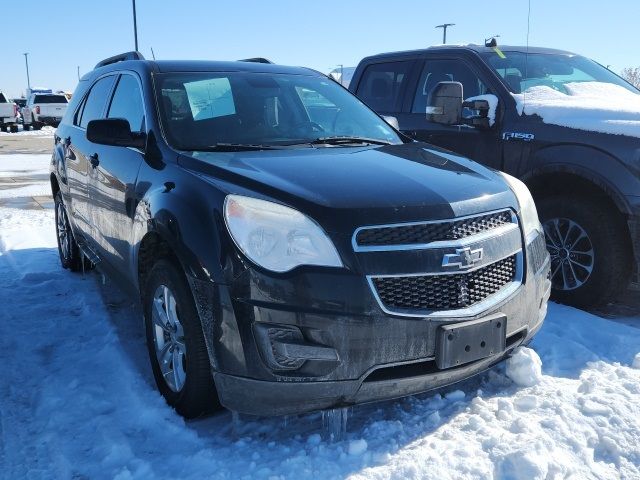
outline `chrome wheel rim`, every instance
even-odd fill
[[[160,284],[153,295],[152,314],[154,344],[158,363],[163,377],[168,387],[175,392],[181,391],[186,381],[186,347],[183,327],[179,319],[179,314],[175,298],[169,287]]]
[[[574,221],[566,218],[555,218],[545,222],[543,226],[545,233],[546,243],[551,259],[551,279],[553,288],[565,291],[574,290],[584,285],[590,278],[593,270],[595,257],[593,245],[586,231]]]
[[[58,243],[63,257],[66,262],[71,258],[71,245],[72,235],[64,206],[62,202],[58,202],[56,206],[56,226]]]

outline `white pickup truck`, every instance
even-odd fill
[[[31,126],[34,130],[38,130],[45,125],[49,125],[57,127],[65,113],[68,105],[68,100],[66,96],[62,94],[44,93],[34,93],[29,96],[26,106],[22,109],[23,127],[27,131]]]
[[[18,131],[17,116],[18,111],[16,106],[14,102],[10,100],[0,91],[0,131],[5,132],[10,131],[14,133]]]

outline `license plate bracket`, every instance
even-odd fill
[[[465,322],[440,326],[437,331],[436,346],[436,364],[440,370],[455,367],[504,352],[506,348],[506,325],[507,317],[503,313],[494,316]]]

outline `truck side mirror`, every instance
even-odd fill
[[[384,121],[396,130],[400,130],[399,122],[398,121],[396,117],[392,116],[383,115],[382,117]]]
[[[481,129],[488,129],[491,125],[489,117],[490,104],[487,100],[481,99],[472,100],[466,101],[462,104],[463,112],[462,114],[464,123]]]
[[[461,123],[463,96],[463,87],[460,82],[448,81],[444,81],[437,84],[431,91],[428,96],[427,101],[426,114],[427,120],[444,125],[455,125]]]

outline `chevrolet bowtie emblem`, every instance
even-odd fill
[[[472,250],[468,247],[456,249],[456,254],[445,254],[442,263],[442,267],[456,267],[460,269],[466,269],[471,267],[482,259],[483,255],[483,248]]]

